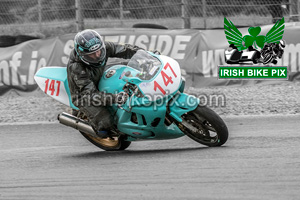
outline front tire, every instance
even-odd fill
[[[95,137],[91,135],[80,131],[81,134],[90,142],[96,146],[106,151],[117,151],[124,150],[130,146],[131,142],[125,140],[124,136],[115,137],[109,138],[110,137],[106,138]]]
[[[223,145],[227,141],[228,137],[228,130],[226,125],[222,119],[212,110],[207,107],[203,106],[198,106],[196,109],[187,113],[182,116],[183,121],[177,124],[180,129],[184,133],[189,137],[197,142],[210,147],[219,146]]]

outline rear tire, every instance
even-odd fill
[[[7,35],[4,35],[0,36],[0,47],[9,47],[15,45],[16,37],[14,36]]]
[[[37,39],[41,39],[39,38],[34,36],[24,35],[18,35],[17,37],[16,35],[15,45],[22,43],[27,41]]]
[[[168,28],[164,26],[157,24],[140,23],[136,24],[135,24],[131,27],[136,28],[144,28],[159,29],[163,29],[167,30]]]
[[[124,136],[115,137],[111,138],[106,138],[94,137],[91,135],[80,131],[81,134],[90,142],[96,146],[106,151],[117,151],[124,150],[130,146],[131,142],[125,140]]]
[[[226,125],[222,119],[212,110],[204,106],[199,106],[194,110],[189,112],[182,116],[183,122],[179,123],[178,121],[177,124],[181,131],[189,137],[197,142],[210,147],[219,146],[223,145],[227,141],[228,137],[228,130]],[[186,126],[192,127],[193,131]]]

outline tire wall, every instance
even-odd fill
[[[11,36],[9,35],[3,35],[1,36],[0,37],[0,48],[13,46],[27,41],[37,39],[41,39],[38,37],[26,35]]]

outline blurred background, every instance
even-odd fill
[[[183,28],[204,29],[223,28],[223,18],[228,17],[238,26],[261,25],[274,23],[279,19],[285,17],[285,22],[299,21],[300,0],[294,0],[225,0],[221,1],[217,0],[120,0],[99,1],[89,0],[0,0],[0,27],[1,35],[9,35],[11,36],[23,34],[41,37],[49,37],[78,31],[87,28],[105,28],[122,27],[127,28],[135,26],[145,26],[140,23],[147,23],[156,24],[169,29],[179,29]]]
[[[230,19],[238,27],[243,27],[269,25],[284,17],[286,22],[298,22],[300,18],[300,0],[176,0],[109,0],[103,1],[93,0],[0,0],[0,47],[8,47],[29,40],[39,38],[48,38],[76,32],[88,28],[123,28],[142,27],[172,29],[221,29],[213,31],[223,36],[223,44],[227,45],[224,34],[224,17]],[[40,92],[33,93],[10,89],[12,88],[27,90],[31,85],[21,85],[20,76],[28,75],[29,66],[33,65],[33,70],[40,61],[48,60],[50,54],[45,50],[39,52],[38,58],[36,58],[40,42],[35,45],[29,45],[19,46],[15,49],[11,48],[9,54],[6,48],[2,48],[4,57],[0,69],[0,93],[6,93],[0,97],[0,102],[7,102],[0,105],[0,122],[32,121],[55,121],[57,114],[64,110],[65,106]],[[226,96],[226,107],[218,107],[214,109],[219,115],[276,114],[295,114],[300,113],[300,81],[290,82],[284,81],[271,86],[272,80],[267,83],[259,81],[247,85],[243,82],[230,81],[235,87],[227,87],[229,83],[224,87],[216,87],[198,88],[199,85],[205,83],[209,84],[207,76],[204,80],[202,75],[192,73],[192,78],[186,78],[190,81],[196,80],[200,83],[188,89],[187,93],[212,95],[221,94]],[[191,60],[187,65],[201,70],[205,68],[207,74],[212,73],[220,62],[220,44],[210,48],[204,43],[203,48],[198,57]],[[295,72],[299,73],[299,55],[300,44],[298,35],[296,31],[286,39],[291,39],[285,54],[289,56],[285,63]],[[3,76],[9,85],[2,85]],[[298,26],[290,27],[290,33],[295,30]],[[192,55],[198,50],[186,52]],[[67,46],[65,41],[57,44]],[[211,34],[210,30],[206,32],[206,36]],[[222,86],[219,81],[217,86]],[[202,62],[202,56],[206,61]],[[21,60],[19,55],[23,56]],[[11,84],[15,82],[19,84]]]

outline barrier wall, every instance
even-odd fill
[[[237,81],[217,80],[217,66],[220,64],[225,64],[224,55],[224,49],[228,47],[228,43],[225,37],[224,30],[170,30],[148,29],[134,29],[95,29],[103,36],[105,40],[120,43],[128,43],[136,45],[149,50],[159,50],[163,54],[172,57],[178,61],[183,69],[185,69],[189,77],[189,85],[198,87],[203,86],[216,86],[236,84],[254,84],[263,81]],[[31,91],[37,88],[33,78],[35,73],[39,68],[47,66],[66,66],[68,61],[68,57],[73,47],[73,39],[76,33],[73,33],[49,39],[40,40],[42,39],[33,40],[9,47],[4,48],[0,48],[0,95],[12,88],[24,91]],[[290,81],[295,80],[299,72],[300,60],[299,56],[300,52],[300,24],[294,23],[286,23],[283,39],[288,43],[285,49],[284,55],[277,65],[287,65],[289,70]],[[265,35],[270,30],[273,25],[263,26],[261,34]],[[248,34],[248,28],[238,28],[243,35]]]

